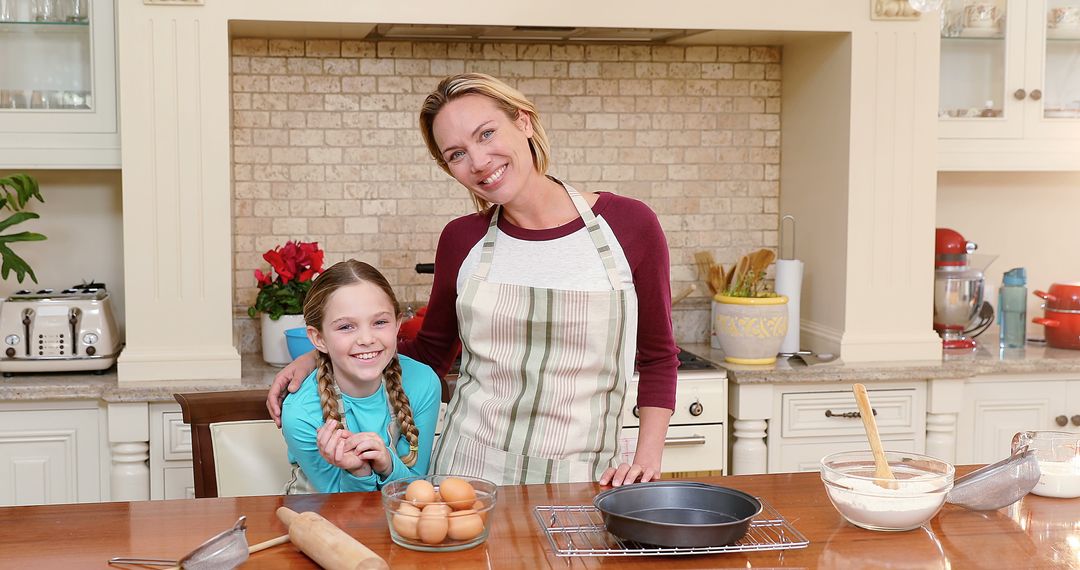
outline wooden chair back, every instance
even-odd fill
[[[212,423],[252,420],[270,420],[271,417],[266,407],[267,389],[234,391],[179,393],[173,395],[182,408],[183,420],[191,427],[195,494],[196,498],[217,497],[218,491],[213,442],[210,427]]]

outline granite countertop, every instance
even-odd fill
[[[976,351],[952,352],[935,361],[916,361],[845,363],[840,359],[827,363],[808,366],[800,361],[781,359],[775,365],[755,366],[729,364],[723,361],[723,352],[703,343],[680,345],[686,350],[728,370],[728,379],[739,384],[766,383],[877,382],[961,378],[992,374],[1076,373],[1080,379],[1080,351],[1048,348],[1030,342],[1026,349],[1008,351],[1002,355],[996,348],[979,347]],[[23,374],[0,379],[0,401],[99,400],[110,403],[137,402],[174,402],[173,394],[180,392],[266,389],[280,369],[266,364],[257,353],[242,357],[242,377],[238,380],[189,380],[174,382],[153,382],[118,385],[115,367],[100,375],[89,373]]]
[[[683,349],[709,360],[728,371],[728,379],[740,384],[760,383],[851,382],[896,381],[953,378],[967,378],[979,375],[1002,374],[1076,373],[1080,379],[1080,351],[1048,348],[1041,344],[1031,343],[1025,348],[1003,351],[981,345],[974,351],[950,351],[939,360],[927,361],[913,361],[846,363],[839,359],[827,363],[808,365],[796,359],[781,359],[772,365],[753,366],[724,363],[722,351],[703,344],[681,344]]]
[[[242,377],[238,380],[187,380],[175,382],[149,382],[118,385],[116,366],[99,375],[87,372],[75,372],[42,374],[17,374],[11,377],[0,378],[0,401],[81,400],[101,400],[111,403],[138,402],[174,402],[173,394],[182,392],[238,390],[268,388],[275,374],[281,369],[266,364],[259,355],[244,355],[241,362]]]

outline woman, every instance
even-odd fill
[[[520,92],[487,75],[472,73],[445,78],[425,101],[420,114],[421,133],[434,160],[470,192],[479,212],[450,222],[441,235],[435,259],[435,279],[423,327],[414,342],[400,344],[400,352],[432,366],[442,376],[450,367],[459,339],[462,347],[461,374],[448,408],[444,431],[434,451],[434,472],[481,476],[502,484],[596,480],[613,486],[659,478],[664,440],[675,397],[677,352],[672,333],[667,243],[655,214],[641,202],[609,193],[583,193],[547,175],[549,144],[535,107]],[[625,388],[636,366],[639,373],[638,409],[640,429],[633,463],[615,464]],[[279,399],[287,382],[292,392],[313,367],[313,358],[305,355],[278,374],[267,400],[272,416],[278,417]]]

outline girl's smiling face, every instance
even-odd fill
[[[469,94],[450,101],[437,114],[432,124],[433,137],[452,176],[477,196],[493,204],[505,205],[511,202],[534,180],[540,176],[535,167],[529,141],[533,133],[531,121],[526,113],[520,113],[513,120],[489,98],[482,95]]]
[[[360,397],[374,392],[385,368],[396,353],[397,337],[400,324],[391,300],[381,288],[370,282],[362,281],[337,289],[327,300],[321,331],[312,327],[308,327],[309,336],[318,350],[328,354],[333,365],[335,378],[343,391],[351,396]]]

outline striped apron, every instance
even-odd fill
[[[637,300],[633,287],[624,287],[603,231],[584,198],[569,186],[565,187],[583,221],[608,277],[610,290],[577,291],[488,282],[500,212],[497,207],[485,236],[477,269],[464,284],[456,302],[463,360],[455,392],[448,405],[445,426],[434,453],[434,473],[476,476],[501,484],[596,481],[605,469],[615,464],[626,385],[632,374],[636,350]]]

